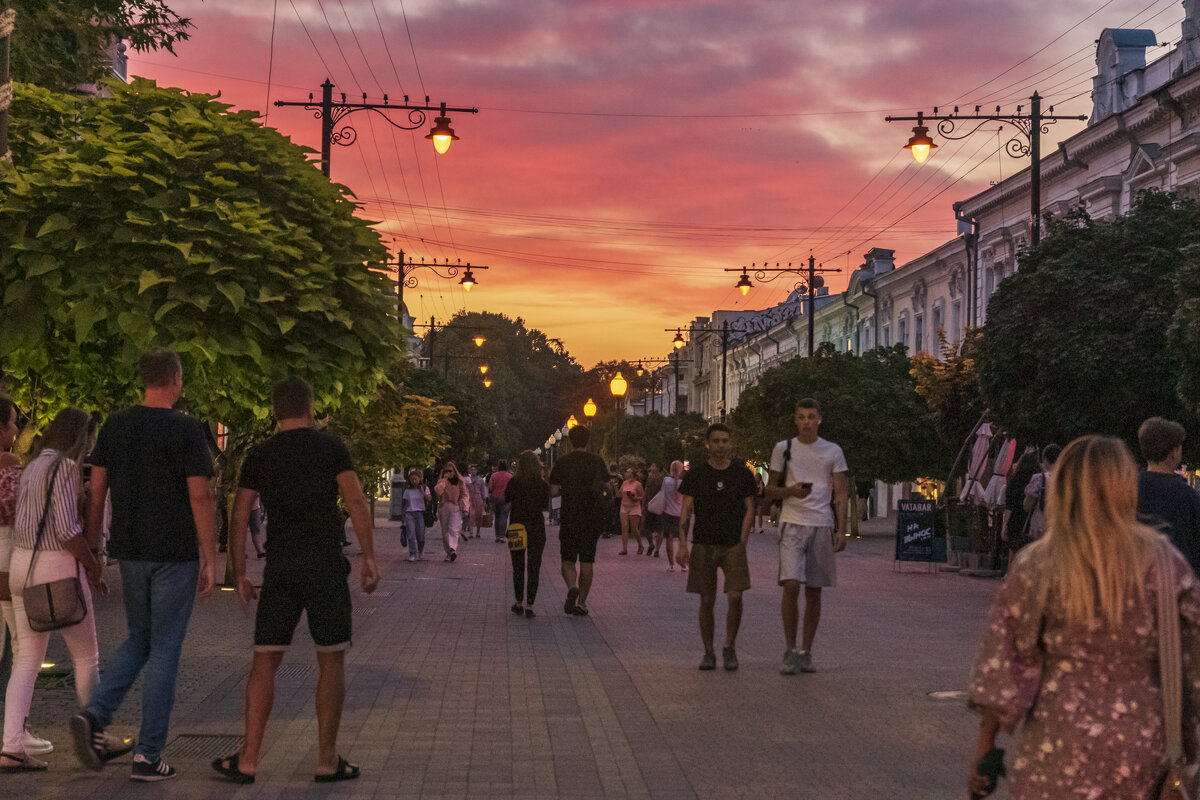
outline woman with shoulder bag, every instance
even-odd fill
[[[84,410],[72,407],[59,412],[46,430],[34,458],[22,473],[18,492],[9,579],[17,631],[21,645],[10,676],[5,699],[3,750],[0,754],[0,772],[41,771],[48,766],[23,749],[24,722],[31,705],[35,681],[48,644],[49,633],[32,630],[23,595],[26,588],[87,574],[79,583],[86,614],[80,622],[60,629],[72,657],[78,702],[84,707],[90,702],[98,682],[98,650],[90,587],[104,592],[100,565],[84,535],[78,509],[82,482],[80,463],[92,445],[93,420]]]
[[[413,469],[408,474],[402,500],[403,515],[407,526],[409,561],[414,562],[422,558],[425,543],[426,511],[431,499],[429,488],[423,483],[421,470]]]
[[[438,515],[442,533],[444,551],[446,555],[444,561],[452,562],[456,560],[459,540],[463,527],[463,518],[470,508],[469,490],[454,461],[449,461],[442,469],[440,478],[435,486],[435,492],[439,499]]]
[[[519,523],[525,527],[527,540],[525,549],[511,551],[514,593],[517,602],[510,608],[513,614],[535,617],[533,607],[538,590],[542,556],[546,543],[545,520],[543,514],[550,506],[550,488],[542,476],[542,467],[537,457],[532,451],[526,450],[519,455],[515,476],[508,482],[505,492],[506,501],[511,504],[510,515],[510,524]]]
[[[1169,768],[1180,769],[1183,751],[1195,762],[1196,722],[1193,698],[1200,697],[1200,585],[1187,563],[1165,537],[1136,520],[1137,467],[1124,442],[1112,437],[1086,436],[1071,442],[1058,459],[1048,489],[1046,535],[1019,550],[993,605],[971,675],[968,704],[982,715],[977,752],[967,782],[973,796],[988,796],[1003,770],[1002,751],[995,748],[997,732],[1021,730],[1012,762],[1010,796],[1022,800],[1075,797],[1158,798]],[[1192,797],[1164,792],[1161,797]]]

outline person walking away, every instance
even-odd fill
[[[680,515],[682,511],[682,496],[679,491],[684,471],[682,461],[676,460],[671,463],[668,475],[664,477],[662,488],[664,499],[662,543],[665,544],[668,564],[668,571],[673,571],[675,563],[675,540],[681,539],[680,520]],[[681,563],[681,569],[686,572],[687,566]]]
[[[48,765],[24,748],[25,726],[39,670],[46,653],[50,633],[31,629],[22,592],[28,586],[79,576],[81,571],[86,578],[80,582],[87,615],[79,623],[59,629],[71,654],[77,697],[82,706],[90,702],[99,680],[97,640],[91,590],[105,591],[101,578],[101,567],[94,553],[94,545],[85,538],[79,515],[79,502],[82,485],[81,464],[84,456],[91,448],[93,423],[87,412],[73,407],[61,410],[47,428],[36,456],[22,474],[16,506],[9,580],[15,623],[14,633],[21,645],[14,659],[5,697],[3,747],[0,756],[0,772],[44,771]]]
[[[402,514],[406,524],[410,562],[422,560],[425,543],[425,514],[427,506],[431,501],[430,489],[422,482],[422,473],[414,468],[408,475],[402,497]]]
[[[449,461],[442,470],[441,477],[435,486],[435,492],[439,500],[438,514],[442,535],[443,545],[446,555],[444,561],[452,562],[456,560],[460,534],[462,530],[464,514],[470,509],[469,489],[453,461]]]
[[[647,541],[647,555],[658,557],[661,546],[662,534],[662,513],[652,513],[647,506],[661,490],[664,476],[657,463],[652,463],[649,468],[645,484],[644,500],[642,504],[644,533]]]
[[[821,616],[822,589],[836,585],[835,554],[846,547],[844,532],[848,531],[849,486],[846,461],[840,446],[818,437],[822,416],[819,404],[814,398],[804,398],[797,403],[794,418],[798,436],[777,444],[773,451],[765,495],[771,499],[782,499],[779,535],[779,583],[782,587],[781,612],[786,645],[781,671],[785,675],[814,671],[811,651]],[[796,644],[799,621],[799,593],[803,583],[805,598],[802,647],[798,652]]]
[[[1035,540],[1041,537],[1046,529],[1045,503],[1048,492],[1048,487],[1056,460],[1062,448],[1056,444],[1048,444],[1042,450],[1040,461],[1040,471],[1031,478],[1026,488],[1023,509],[1030,515],[1029,530],[1029,539]]]
[[[250,516],[248,521],[250,541],[255,550],[257,559],[265,558],[264,543],[263,516],[260,502],[256,502],[250,512]]]
[[[91,542],[102,528],[106,493],[112,493],[112,515],[109,554],[119,562],[129,637],[111,657],[92,701],[69,721],[77,756],[87,768],[102,770],[106,755],[104,729],[110,723],[136,678],[143,673],[141,726],[131,770],[133,780],[156,781],[175,777],[176,771],[161,759],[174,703],[179,659],[195,597],[206,598],[213,592],[216,551],[215,511],[211,490],[213,463],[201,423],[172,409],[182,393],[182,367],[175,352],[159,348],[144,354],[139,365],[145,389],[142,404],[114,413],[102,427],[94,451],[85,532]]]
[[[1039,469],[1036,449],[1030,448],[1016,462],[1007,479],[1005,491],[1005,506],[1002,518],[1001,539],[1007,543],[1009,551],[1008,563],[1010,566],[1017,552],[1032,541],[1029,534],[1030,516],[1024,509],[1025,492],[1030,481]]]
[[[538,590],[542,557],[546,542],[546,534],[544,512],[549,509],[550,487],[542,477],[542,466],[536,455],[531,451],[526,450],[521,453],[517,462],[517,473],[506,485],[505,495],[511,504],[512,522],[524,525],[527,535],[527,549],[511,551],[514,593],[516,601],[511,609],[514,614],[523,614],[529,618],[536,616],[533,607]]]
[[[1164,702],[1160,687],[1158,596],[1163,588],[1177,597],[1185,698],[1200,690],[1200,583],[1165,537],[1137,521],[1137,468],[1126,445],[1115,438],[1088,435],[1071,442],[1057,459],[1046,505],[1048,525],[1045,535],[1019,551],[994,601],[977,651],[969,682],[968,705],[980,714],[979,738],[966,788],[979,797],[989,794],[991,780],[979,774],[979,764],[996,745],[998,732],[1020,733],[1009,771],[1013,798],[1155,798],[1167,768],[1164,735]],[[1185,710],[1184,739],[1195,743],[1195,717]]]
[[[562,495],[559,536],[560,540],[561,573],[567,589],[564,612],[569,615],[585,616],[589,613],[587,603],[594,576],[594,565],[597,543],[603,529],[607,502],[603,487],[610,477],[602,458],[585,450],[591,437],[589,429],[581,424],[569,429],[568,437],[573,449],[554,464],[549,479],[552,492]]]
[[[488,479],[487,488],[491,503],[494,519],[495,542],[507,542],[506,534],[509,522],[511,502],[506,498],[506,487],[513,477],[512,473],[508,471],[506,460],[500,460],[495,470]]]
[[[620,497],[620,518],[622,545],[622,550],[618,553],[625,556],[628,551],[628,542],[631,535],[634,539],[638,547],[637,554],[643,554],[644,550],[641,539],[642,502],[645,494],[642,483],[636,479],[634,470],[628,467],[625,471],[625,477],[619,491]]]
[[[1194,571],[1200,574],[1200,496],[1177,472],[1182,462],[1182,451],[1186,432],[1181,424],[1159,417],[1153,417],[1143,422],[1138,431],[1139,447],[1148,467],[1138,475],[1138,512],[1147,523],[1161,530],[1184,556]]]
[[[20,459],[12,452],[20,432],[18,409],[11,399],[0,394],[0,656],[3,655],[5,633],[7,630],[11,653],[11,663],[16,664],[19,657],[20,646],[9,586],[9,565],[12,553],[12,528],[15,518],[16,505],[22,467]],[[37,757],[53,752],[53,743],[34,734],[26,722],[22,744],[23,753]]]
[[[678,557],[682,565],[692,564],[687,583],[687,592],[700,595],[699,624],[704,653],[698,669],[707,671],[715,669],[714,635],[718,569],[724,573],[724,591],[728,603],[723,661],[724,670],[737,670],[736,641],[743,610],[742,594],[751,587],[746,548],[754,513],[756,488],[753,475],[745,463],[732,461],[733,446],[729,427],[715,422],[705,432],[707,460],[691,469],[683,479],[680,489],[682,496],[681,530],[685,531],[694,514],[693,545],[689,551],[686,533],[680,537]]]
[[[240,751],[211,762],[216,772],[237,783],[253,783],[257,772],[265,730],[273,706],[275,676],[303,613],[306,617],[318,660],[316,699],[318,754],[314,780],[323,783],[359,778],[360,768],[338,754],[337,739],[345,693],[345,655],[352,638],[352,606],[347,580],[352,568],[340,545],[343,529],[338,504],[339,496],[348,512],[362,551],[360,582],[363,593],[372,594],[379,582],[373,547],[373,520],[347,447],[335,435],[314,428],[312,386],[294,375],[273,386],[272,403],[278,429],[271,438],[251,449],[244,462],[234,508],[229,551],[241,607],[248,612],[257,592],[246,574],[245,544],[251,507],[260,499],[272,522],[267,541],[267,555],[255,621],[253,658],[246,689],[245,738]]]
[[[474,529],[474,538],[480,538],[481,525],[484,512],[486,508],[488,495],[484,478],[478,474],[478,467],[472,463],[468,468],[468,474],[465,480],[469,494],[469,506],[466,510],[469,523],[467,532],[470,539],[470,530]]]

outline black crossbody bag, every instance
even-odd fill
[[[788,467],[790,460],[792,439],[788,438],[784,456],[783,463],[777,487],[785,487],[786,485]],[[777,499],[772,501],[771,510],[771,514],[774,519],[779,520],[782,508],[782,499]]]
[[[75,564],[77,575],[41,584],[30,585],[37,556],[47,519],[57,473],[62,463],[59,459],[52,471],[37,531],[34,549],[22,594],[25,612],[30,629],[36,632],[48,632],[78,624],[86,618],[87,608],[78,574],[79,564]]]

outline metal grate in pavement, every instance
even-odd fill
[[[370,617],[377,611],[377,607],[371,607],[357,606],[352,608],[352,615],[358,617]]]
[[[285,664],[280,666],[276,673],[276,678],[282,680],[289,680],[302,679],[308,676],[313,670],[313,665],[293,664],[289,665]]]
[[[173,760],[179,761],[190,760],[211,760],[238,751],[245,738],[240,735],[180,734],[163,750],[162,757],[169,762]]]

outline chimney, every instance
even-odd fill
[[[873,248],[864,255],[867,271],[875,275],[878,275],[895,270],[894,255],[895,251],[881,248]]]

